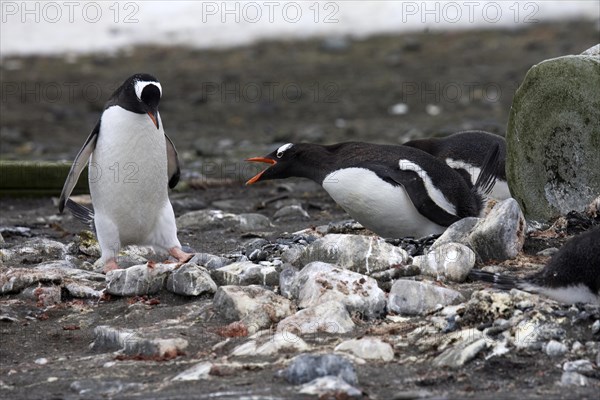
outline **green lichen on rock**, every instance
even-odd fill
[[[527,219],[546,221],[573,210],[582,211],[600,192],[600,58],[596,51],[584,55],[568,56],[547,60],[532,67],[515,95],[511,109],[507,132],[507,177],[512,196],[518,201]]]

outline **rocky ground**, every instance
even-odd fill
[[[380,37],[358,41],[310,41],[297,44],[269,43],[226,51],[199,51],[184,49],[140,49],[113,57],[4,59],[2,67],[3,82],[110,82],[151,61],[166,88],[174,88],[160,110],[185,161],[184,181],[172,195],[182,242],[199,254],[185,266],[166,262],[166,256],[140,248],[125,249],[119,261],[130,269],[98,274],[98,245],[84,226],[67,214],[57,216],[55,199],[0,198],[1,267],[0,282],[0,393],[3,398],[304,398],[311,393],[333,398],[595,398],[600,384],[599,363],[600,308],[589,306],[566,306],[522,291],[500,292],[465,279],[472,266],[521,276],[539,269],[569,237],[599,222],[588,215],[571,215],[550,226],[526,226],[514,201],[499,203],[485,219],[464,221],[438,239],[384,241],[347,220],[347,216],[317,185],[301,180],[263,183],[247,188],[240,183],[254,172],[238,160],[267,152],[276,143],[293,140],[328,141],[355,139],[397,143],[405,138],[466,128],[482,128],[503,134],[512,94],[530,65],[549,57],[580,52],[595,43],[596,24],[535,25],[523,30]],[[92,126],[102,102],[22,101],[13,95],[2,100],[2,156],[8,159],[71,159],[86,136],[80,126]],[[340,101],[331,104],[304,97],[299,102],[219,101],[202,89],[201,81],[212,82],[336,82]],[[408,80],[425,84],[464,82],[498,83],[504,92],[495,102],[483,95],[432,109],[433,100],[395,90]],[[409,114],[395,115],[393,104],[407,103]],[[49,136],[48,125],[57,127]],[[30,118],[37,111],[43,118]]]

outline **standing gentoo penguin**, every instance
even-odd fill
[[[168,187],[172,188],[178,183],[180,172],[176,149],[164,131],[158,108],[163,89],[156,78],[148,74],[135,74],[127,79],[113,94],[107,103],[99,120],[76,157],[63,188],[59,202],[59,212],[63,211],[65,204],[78,217],[85,221],[86,209],[68,199],[89,158],[89,184],[94,210],[93,218],[105,272],[118,268],[116,258],[121,246],[133,244],[146,245],[168,250],[170,254],[180,261],[186,261],[192,256],[182,251],[177,235],[174,212],[168,197]]]
[[[600,305],[600,227],[596,227],[569,240],[550,260],[542,270],[523,279],[517,279],[505,275],[478,270],[472,270],[469,275],[471,279],[484,281],[493,283],[495,287],[507,290],[517,288],[527,292],[538,293],[560,302],[569,304],[578,303],[588,303]]]
[[[511,197],[507,182],[505,169],[506,149],[506,140],[502,137],[488,132],[477,130],[471,130],[456,133],[443,138],[433,138],[412,140],[402,145],[418,148],[444,161],[448,165],[461,173],[469,183],[475,184],[484,164],[485,158],[492,146],[498,144],[500,164],[497,172],[495,184],[489,196],[501,201]]]
[[[248,180],[247,185],[261,180],[280,179],[291,177],[305,177],[319,183],[346,212],[364,226],[383,237],[397,238],[410,236],[419,237],[441,233],[451,224],[462,218],[470,216],[480,216],[484,203],[482,195],[493,183],[494,170],[497,166],[497,148],[492,152],[477,184],[471,189],[458,173],[436,158],[420,150],[411,147],[349,142],[326,146],[304,143],[283,145],[267,156],[247,159],[251,161],[269,163],[270,167]]]

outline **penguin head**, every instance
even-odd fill
[[[302,144],[298,145],[287,143],[271,153],[263,157],[255,157],[247,159],[246,161],[257,162],[261,162],[271,164],[268,168],[260,172],[246,182],[247,185],[255,183],[259,181],[275,179],[281,179],[299,175],[295,171],[297,166],[295,162],[302,150]]]
[[[117,89],[113,95],[113,100],[108,104],[121,106],[129,111],[140,114],[147,114],[158,130],[159,128],[158,111],[158,107],[162,94],[162,87],[159,81],[154,76],[144,73],[139,73],[131,76]]]

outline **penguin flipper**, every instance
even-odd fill
[[[180,166],[178,158],[178,154],[176,149],[171,139],[165,134],[166,141],[166,145],[168,168],[168,174],[169,180],[168,185],[171,189],[175,187],[179,181],[180,177]]]
[[[493,284],[494,288],[505,290],[509,290],[515,288],[520,288],[524,283],[515,278],[502,274],[485,271],[478,269],[473,269],[469,272],[468,276],[471,280],[476,281],[480,281],[487,282]]]
[[[501,162],[500,155],[500,146],[496,142],[488,152],[482,166],[481,171],[473,188],[475,190],[487,196],[492,190],[496,182],[497,176],[499,176],[499,170]]]
[[[62,190],[60,197],[58,206],[61,213],[63,212],[65,205],[77,182],[81,173],[86,166],[89,159],[95,148],[100,128],[100,119],[86,140],[76,157],[72,165]]]
[[[449,212],[438,205],[435,200],[429,196],[422,177],[417,171],[396,169],[396,170],[373,168],[373,165],[368,167],[374,169],[377,174],[383,179],[396,186],[402,186],[410,198],[413,204],[420,214],[439,225],[444,226],[448,226],[462,218]]]
[[[94,230],[94,215],[93,211],[88,208],[77,203],[68,198],[65,205],[78,220],[87,225]]]

